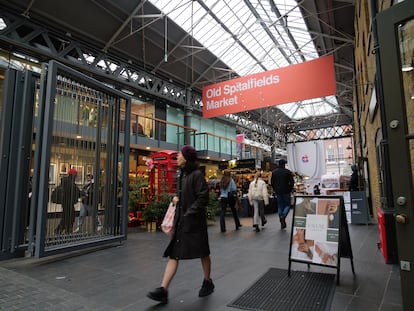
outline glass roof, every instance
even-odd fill
[[[238,75],[243,76],[284,67],[314,59],[319,57],[296,0],[275,0],[271,1],[255,0],[206,0],[202,1],[182,0],[149,0],[166,15],[215,55]],[[338,112],[338,105],[335,95],[330,97],[313,99],[279,105],[277,107],[292,119],[298,120],[312,116],[321,116]]]

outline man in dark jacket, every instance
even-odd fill
[[[294,187],[294,182],[293,175],[290,170],[285,168],[286,160],[282,159],[278,161],[278,166],[272,173],[271,180],[271,184],[273,189],[276,196],[278,208],[278,213],[282,229],[286,229],[286,223],[285,219],[289,212],[291,204],[290,197]]]
[[[94,182],[92,174],[86,174],[86,184],[82,187],[82,191],[81,195],[82,203],[80,210],[78,221],[78,228],[74,231],[79,231],[83,232],[85,229],[84,224],[86,216],[91,216],[92,222],[92,233],[96,233],[98,223],[97,212],[97,208],[94,202]]]
[[[74,206],[78,201],[80,197],[80,192],[78,187],[76,186],[75,181],[78,172],[74,169],[70,169],[68,176],[63,177],[61,181],[62,193],[62,217],[60,222],[55,231],[56,235],[62,233],[63,231],[67,234],[72,233],[74,221],[75,221],[75,210]]]
[[[173,198],[173,202],[176,206],[174,221],[174,233],[169,244],[164,253],[164,257],[169,257],[161,284],[162,285],[146,295],[152,299],[164,303],[168,303],[168,288],[177,270],[178,266],[179,260],[200,258],[202,264],[204,279],[199,293],[199,297],[209,296],[214,290],[214,285],[210,277],[211,267],[210,251],[208,237],[206,214],[206,210],[209,199],[209,189],[204,176],[197,162],[197,152],[193,147],[186,145],[181,150],[177,159],[177,163],[180,168],[180,173],[177,184],[177,195]]]

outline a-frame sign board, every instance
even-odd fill
[[[353,257],[349,232],[344,206],[343,196],[316,196],[295,196],[295,203],[293,209],[293,218],[290,242],[288,275],[290,276],[292,262],[299,262],[304,263],[329,267],[337,269],[337,284],[339,284],[340,272],[340,258],[349,258],[351,262],[352,271],[355,275]]]

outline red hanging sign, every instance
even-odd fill
[[[245,111],[274,106],[280,104],[336,94],[336,86],[333,55],[329,55],[310,61],[252,75],[222,82],[204,87],[202,96],[203,104],[203,117],[208,118]]]

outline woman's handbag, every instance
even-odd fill
[[[164,233],[168,235],[172,235],[174,231],[174,224],[175,208],[176,208],[174,204],[171,202],[168,207],[167,211],[162,222],[161,227],[161,228]]]

